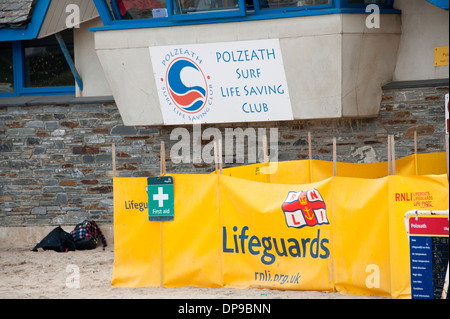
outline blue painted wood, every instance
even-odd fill
[[[449,10],[449,0],[426,0],[430,3],[442,9]]]
[[[55,36],[61,49],[66,60],[78,86],[81,91],[83,91],[83,84],[80,76],[77,70],[70,54],[61,35],[58,33],[56,33]]]

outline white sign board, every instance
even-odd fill
[[[215,43],[153,47],[149,47],[164,124],[217,123],[293,120],[292,111],[279,41],[278,39]]]
[[[445,97],[445,107],[444,105],[445,111],[445,132],[448,136],[449,132],[449,125],[450,127],[449,118],[449,94],[446,94]]]

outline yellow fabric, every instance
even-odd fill
[[[223,256],[223,267],[224,285],[237,288],[242,287],[265,287],[281,289],[320,290],[332,291],[333,286],[328,270],[331,266],[330,251],[331,226],[329,224],[318,227],[305,227],[298,229],[287,226],[281,206],[290,191],[296,192],[315,188],[319,191],[326,203],[330,201],[331,179],[317,183],[303,186],[275,185],[258,183],[221,176],[219,184],[220,204],[220,209],[222,224],[222,237],[226,233]],[[257,237],[254,242],[258,242],[262,245],[253,249],[257,254],[251,254],[248,247],[252,236]],[[244,247],[240,238],[243,227],[249,227],[245,234],[249,237],[244,242]],[[234,252],[224,252],[230,249]],[[327,212],[329,219],[331,212]]]
[[[273,163],[261,163],[229,168],[223,169],[223,175],[256,181],[263,182],[285,184],[302,184],[320,181],[329,177],[333,176],[333,162],[329,161],[313,160],[301,160],[299,161],[289,161]],[[395,162],[396,175],[437,175],[446,174],[446,152],[428,153],[413,155],[397,159]],[[368,163],[350,163],[336,162],[336,176],[348,177],[369,178],[380,178],[388,175],[388,162]],[[212,174],[218,174],[217,170]]]
[[[375,179],[367,179],[336,177],[333,181],[333,215],[332,224],[333,228],[334,268],[334,283],[337,291],[346,294],[390,296],[390,270],[389,241],[388,185],[387,178]],[[373,267],[379,272],[379,288],[367,288],[366,281],[368,276],[372,275]]]
[[[114,237],[115,255],[112,284],[114,286],[128,286],[132,287],[147,286],[158,286],[160,283],[160,227],[159,223],[152,223],[148,222],[148,218],[142,218],[148,215],[148,212],[138,206],[135,207],[134,203],[144,203],[148,202],[147,194],[145,190],[147,183],[146,178],[114,178]]]
[[[391,293],[394,298],[410,298],[411,291],[410,282],[409,249],[408,239],[404,222],[404,216],[406,212],[414,209],[421,210],[449,210],[449,187],[447,174],[437,176],[409,176],[411,177],[393,176],[389,177],[389,224],[390,244],[389,248],[391,256]]]
[[[148,222],[146,178],[114,178],[114,220],[115,256],[112,285],[130,287],[153,286],[178,287],[186,286],[243,288],[250,287],[265,287],[277,289],[336,291],[346,294],[386,296],[397,298],[410,298],[409,244],[403,218],[406,212],[413,209],[448,210],[449,195],[447,175],[407,176],[400,175],[374,178],[386,168],[385,163],[365,164],[370,166],[369,172],[359,168],[362,164],[346,164],[337,170],[366,177],[328,177],[310,184],[310,172],[319,179],[330,174],[329,163],[318,161],[299,161],[279,163],[276,174],[258,174],[269,165],[261,164],[224,170],[224,175],[174,175],[175,220],[168,222]],[[287,210],[285,203],[300,201],[302,194],[309,194],[308,200],[322,199],[325,206],[316,211],[317,224],[300,226],[298,214]],[[413,157],[397,162],[399,171],[416,170]],[[418,165],[419,172],[440,172],[441,163],[429,168]],[[291,167],[303,173],[290,174]],[[432,155],[431,161],[442,158]],[[297,180],[302,183],[282,183]],[[311,216],[303,212],[305,220]],[[302,206],[302,211],[311,206]]]

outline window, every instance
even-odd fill
[[[351,5],[354,4],[365,4],[363,5],[372,4],[385,5],[387,2],[387,0],[347,0],[347,3]]]
[[[193,20],[223,17],[240,16],[245,15],[245,0],[95,0],[103,10],[100,10],[109,22],[114,21],[127,22],[123,20],[155,19],[162,18],[166,21],[169,20],[174,21]]]
[[[394,0],[94,0],[105,27],[94,28],[94,30],[117,29],[126,28],[167,26],[184,24],[211,23],[225,21],[237,21],[288,17],[306,15],[314,15],[345,12],[363,13],[368,4],[377,4],[382,9],[381,13],[400,13],[392,8]]]
[[[166,2],[165,0],[108,0],[110,1],[105,0],[109,9],[115,21],[116,20],[145,19],[152,18],[156,18],[167,17]]]
[[[300,0],[296,1],[280,0],[259,0],[259,4],[261,9],[266,9],[293,8],[299,8],[311,6],[329,5],[331,4],[331,0]]]
[[[13,66],[13,59],[12,42],[0,42],[0,93],[7,93],[14,92],[14,87]]]
[[[343,6],[351,8],[359,8],[364,7],[364,8],[368,5],[372,4],[376,4],[381,8],[392,8],[393,2],[392,0],[341,0]]]
[[[73,86],[74,82],[73,76],[67,62],[57,41],[53,35],[42,39],[31,40],[22,42],[24,63],[24,87],[50,87]],[[73,58],[74,52],[72,32],[64,32],[62,35],[70,54]]]
[[[25,95],[66,94],[75,94],[75,89],[74,85],[75,81],[69,66],[59,45],[54,35],[44,38],[24,41],[4,42],[0,42],[0,96],[10,95],[14,96]],[[74,54],[73,37],[73,31],[70,29],[60,32],[72,58]]]
[[[171,20],[194,20],[203,18],[241,16],[245,15],[245,4],[243,0],[173,0],[174,7],[171,12]]]

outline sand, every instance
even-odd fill
[[[52,251],[43,251],[33,252],[28,249],[4,249],[0,251],[0,299],[48,299],[60,298],[67,299],[114,299],[118,298],[137,299],[149,298],[154,299],[288,299],[353,299],[366,297],[351,296],[334,293],[310,291],[285,291],[265,289],[199,288],[195,287],[169,288],[155,287],[131,288],[111,287],[111,280],[114,257],[113,248],[108,246],[104,251],[100,246],[96,250],[59,253]],[[79,270],[79,281],[74,280]]]

